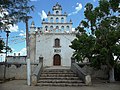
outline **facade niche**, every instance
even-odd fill
[[[60,39],[56,38],[55,41],[55,47],[60,47]]]

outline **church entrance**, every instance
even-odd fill
[[[54,55],[53,61],[53,65],[58,66],[62,65],[61,64],[61,58],[59,54],[55,54],[57,55]]]

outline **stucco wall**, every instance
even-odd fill
[[[27,79],[26,75],[27,77],[27,65],[25,64],[8,64],[8,67],[6,69],[6,78],[8,79],[9,78],[22,79]],[[0,79],[3,79],[4,73],[4,65],[0,65]],[[31,71],[32,69],[32,72],[37,65],[36,64],[34,65],[35,64],[31,65]]]
[[[57,33],[59,34],[52,33],[49,33],[45,34],[37,35],[36,40],[36,61],[39,62],[39,57],[43,57],[43,66],[53,66],[53,58],[55,54],[59,54],[61,57],[61,66],[70,66],[71,64],[71,59],[73,52],[73,50],[68,46],[71,45],[71,41],[75,38],[75,34],[63,34]],[[54,41],[56,38],[60,39],[60,46],[62,46],[58,48],[54,47]],[[58,52],[55,52],[55,50],[58,50]]]

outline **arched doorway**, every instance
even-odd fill
[[[62,65],[61,64],[61,58],[59,54],[55,54],[57,55],[54,55],[53,60],[53,65],[58,66]]]

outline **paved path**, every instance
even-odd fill
[[[88,86],[76,87],[46,87],[32,86],[28,86],[26,85],[26,81],[24,80],[12,80],[14,81],[5,82],[7,83],[0,84],[0,90],[120,90],[120,83],[103,83],[93,84],[92,86]]]

